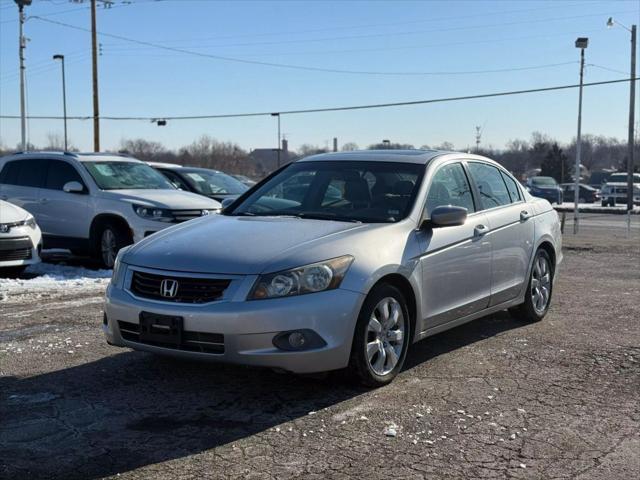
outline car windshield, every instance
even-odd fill
[[[248,188],[246,185],[227,174],[210,170],[192,169],[194,170],[184,169],[180,169],[179,172],[186,182],[195,190],[199,193],[206,195],[217,194],[229,194],[238,195],[244,193]]]
[[[134,189],[174,189],[170,182],[161,174],[146,164],[139,162],[115,161],[91,161],[89,162],[82,162],[84,166],[89,172],[100,189],[105,190]]]
[[[306,162],[293,163],[270,179],[231,211],[224,213],[228,215],[261,216],[292,216],[325,220],[388,223],[396,222],[406,217],[411,210],[424,172],[424,165],[392,162],[340,161],[320,161]]]
[[[556,180],[552,177],[543,177],[537,176],[539,177],[533,177],[532,180],[532,184],[536,186],[556,186],[557,184]]]

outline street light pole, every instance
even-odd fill
[[[31,0],[15,0],[15,2],[18,6],[19,10],[19,63],[20,85],[20,98],[21,120],[21,150],[25,151],[27,146],[26,143],[26,118],[25,95],[25,79],[24,50],[26,47],[26,40],[23,34],[23,27],[25,20],[24,7],[31,4]]]
[[[634,162],[634,147],[635,101],[636,57],[637,33],[637,26],[634,24],[629,28],[623,24],[614,20],[612,16],[608,18],[607,25],[610,28],[617,24],[631,33],[631,54],[630,77],[630,95],[628,135],[627,175],[627,211],[633,210],[633,188],[634,184],[633,180]]]
[[[64,55],[57,54],[53,56],[53,60],[61,60],[62,74],[62,82],[63,104],[64,126],[64,150],[67,151],[68,149],[67,121],[66,89],[65,70],[65,60]]]
[[[584,62],[584,51],[588,45],[588,38],[584,37],[581,37],[576,40],[575,44],[576,48],[580,48],[581,52],[580,69],[579,98],[578,119],[576,149],[575,174],[574,201],[574,225],[573,230],[574,234],[577,234],[579,229],[579,198],[580,176],[581,154],[581,132],[582,110],[583,86]]]
[[[100,134],[99,111],[98,77],[97,43],[96,20],[96,0],[91,0],[91,29],[92,51],[93,102],[93,117],[94,139],[94,152],[100,152]]]

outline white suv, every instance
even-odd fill
[[[34,153],[20,153],[0,158],[0,198],[23,208],[34,216],[43,233],[45,248],[66,248],[75,253],[95,256],[106,267],[112,267],[119,249],[173,224],[219,211],[220,203],[206,197],[176,189],[159,173],[141,161],[128,157],[111,154],[78,154],[66,152],[38,152]]]

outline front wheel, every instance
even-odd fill
[[[551,299],[553,283],[553,267],[548,253],[544,249],[539,249],[536,253],[531,271],[530,277],[524,303],[511,309],[510,312],[517,318],[532,322],[536,322],[542,320],[546,314],[549,308]]]
[[[402,368],[407,352],[411,334],[411,323],[405,299],[401,291],[391,285],[383,284],[374,288],[367,297],[360,312],[356,326],[349,365],[349,371],[364,385],[372,387],[379,387],[390,383]]]
[[[97,240],[97,249],[96,253],[97,258],[104,267],[109,268],[113,268],[117,254],[120,249],[132,243],[130,238],[125,229],[118,225],[117,224],[107,223],[100,229]]]

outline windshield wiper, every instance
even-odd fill
[[[361,221],[356,219],[348,218],[341,217],[327,213],[302,212],[295,215],[296,217],[304,219],[328,220],[358,223],[362,223]]]

